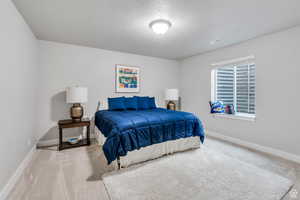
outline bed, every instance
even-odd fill
[[[103,144],[103,150],[108,164],[113,164],[116,168],[125,167],[138,163],[163,156],[164,155],[200,147],[201,141],[203,144],[204,138],[204,130],[201,121],[194,115],[190,113],[177,111],[173,111],[162,108],[154,108],[156,109],[140,110],[128,110],[120,111],[100,110],[95,113],[95,129],[96,137],[101,146]]]

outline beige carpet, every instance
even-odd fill
[[[205,149],[199,149],[187,152],[179,153],[136,166],[103,175],[103,180],[111,200],[192,200],[278,200],[282,199],[292,186],[292,181],[273,173],[225,155],[216,151]]]

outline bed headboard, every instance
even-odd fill
[[[108,109],[108,104],[107,99],[103,100],[99,100],[98,103],[97,107],[97,111],[101,110],[105,110]]]

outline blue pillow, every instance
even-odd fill
[[[125,106],[127,110],[138,110],[138,102],[136,97],[128,97],[130,98],[125,98],[124,100]]]
[[[219,101],[214,101],[216,102],[212,102],[210,103],[211,107],[211,113],[223,113],[225,112],[224,107],[224,106],[223,102]]]
[[[125,104],[124,103],[125,97],[119,97],[115,98],[108,98],[108,104],[109,110],[126,110]]]
[[[148,105],[150,109],[154,109],[157,108],[156,105],[155,101],[155,97],[149,97],[148,100]]]
[[[148,101],[149,103],[148,98],[150,97],[145,97],[135,96],[137,99],[138,105],[138,109],[141,110],[145,110],[149,109],[149,105]]]

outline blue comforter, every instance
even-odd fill
[[[185,112],[173,111],[161,108],[156,108],[158,109],[127,111],[114,111],[102,110],[95,113],[95,124],[106,138],[107,138],[103,147],[104,153],[109,164],[120,156],[125,156],[127,152],[154,144],[186,137],[199,136],[202,144],[204,140],[204,130],[201,122],[197,117],[190,113]]]

